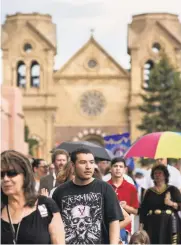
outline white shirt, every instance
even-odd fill
[[[57,187],[54,187],[50,192],[49,197],[53,198],[52,197],[54,192]]]
[[[180,190],[181,188],[181,175],[179,171],[174,167],[170,165],[167,165],[167,168],[170,176],[169,177],[169,185],[172,185],[176,187]],[[145,175],[144,180],[142,186],[142,187],[146,189],[150,188],[154,186],[154,183],[151,177],[151,169],[149,169]]]
[[[40,185],[40,181],[35,181],[35,189],[38,193],[39,191]]]
[[[123,177],[128,183],[129,181],[129,183],[134,185],[134,182],[131,177],[126,174],[125,173]],[[103,179],[102,180],[107,182],[108,181],[111,179],[111,173],[109,173],[101,178]]]
[[[56,176],[55,172],[53,172],[53,176],[54,180],[53,181],[53,187],[55,187],[56,183]]]

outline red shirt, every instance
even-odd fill
[[[113,182],[112,184],[112,179],[108,181],[109,185],[110,183],[114,189],[119,201],[126,201],[128,205],[136,209],[139,207],[139,204],[137,191],[134,185],[131,184],[124,179],[123,180],[122,184],[118,187],[114,186]],[[126,225],[126,230],[129,232],[131,232],[131,222],[127,227]]]

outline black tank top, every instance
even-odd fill
[[[53,215],[53,213],[59,212],[59,210],[55,202],[50,198],[48,198],[44,196],[40,196],[38,199],[37,209],[33,212],[27,216],[25,216],[22,220],[19,230],[17,242],[19,244],[49,244],[51,243],[50,236],[48,229],[49,225],[51,222]],[[2,219],[1,220],[1,243],[4,244],[13,244],[13,235],[11,229],[10,224]],[[18,224],[14,224],[14,227],[17,232]]]

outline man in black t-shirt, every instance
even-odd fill
[[[75,177],[73,181],[66,182],[58,187],[54,192],[53,197],[60,209],[60,210],[64,224],[66,236],[66,244],[118,244],[120,231],[120,221],[124,219],[115,193],[111,185],[103,181],[93,178],[95,160],[93,154],[87,149],[82,148],[75,151],[71,154],[71,160],[74,165],[74,169]]]

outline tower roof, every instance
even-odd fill
[[[152,20],[150,19],[157,20],[174,20],[178,21],[178,15],[176,14],[162,12],[162,13],[160,12],[158,13],[146,13],[134,15],[132,17],[133,21],[147,19]]]
[[[6,15],[6,22],[12,21],[25,20],[29,20],[29,21],[37,19],[36,20],[48,21],[52,21],[52,16],[48,14],[41,14],[36,12],[30,13],[24,13],[18,12],[12,15]]]

